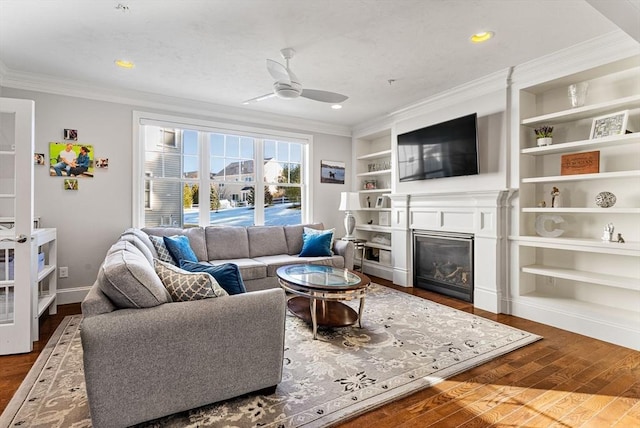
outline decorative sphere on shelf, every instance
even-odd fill
[[[595,202],[598,207],[605,208],[613,207],[616,202],[616,196],[612,193],[607,191],[603,191],[596,195]]]

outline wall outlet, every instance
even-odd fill
[[[59,270],[59,278],[68,278],[68,267],[60,267]]]

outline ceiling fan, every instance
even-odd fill
[[[280,51],[282,56],[286,62],[286,66],[267,58],[267,69],[270,74],[275,80],[272,93],[263,95],[244,101],[243,104],[249,104],[261,101],[269,98],[276,97],[287,99],[302,97],[317,101],[336,104],[344,101],[349,98],[344,95],[327,91],[311,89],[303,89],[302,85],[297,77],[291,70],[289,66],[289,61],[295,54],[294,48],[285,48]]]

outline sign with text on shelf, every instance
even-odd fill
[[[561,155],[561,175],[587,174],[592,173],[600,173],[599,169],[600,151],[592,151],[588,152]]]

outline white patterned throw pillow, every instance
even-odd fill
[[[228,296],[228,294],[209,273],[194,273],[183,270],[171,264],[154,258],[154,267],[161,281],[166,288],[174,302],[190,301],[223,296]]]
[[[149,239],[150,239],[158,255],[158,259],[164,262],[170,263],[170,264],[175,266],[176,264],[171,255],[166,245],[162,236],[149,235]]]

